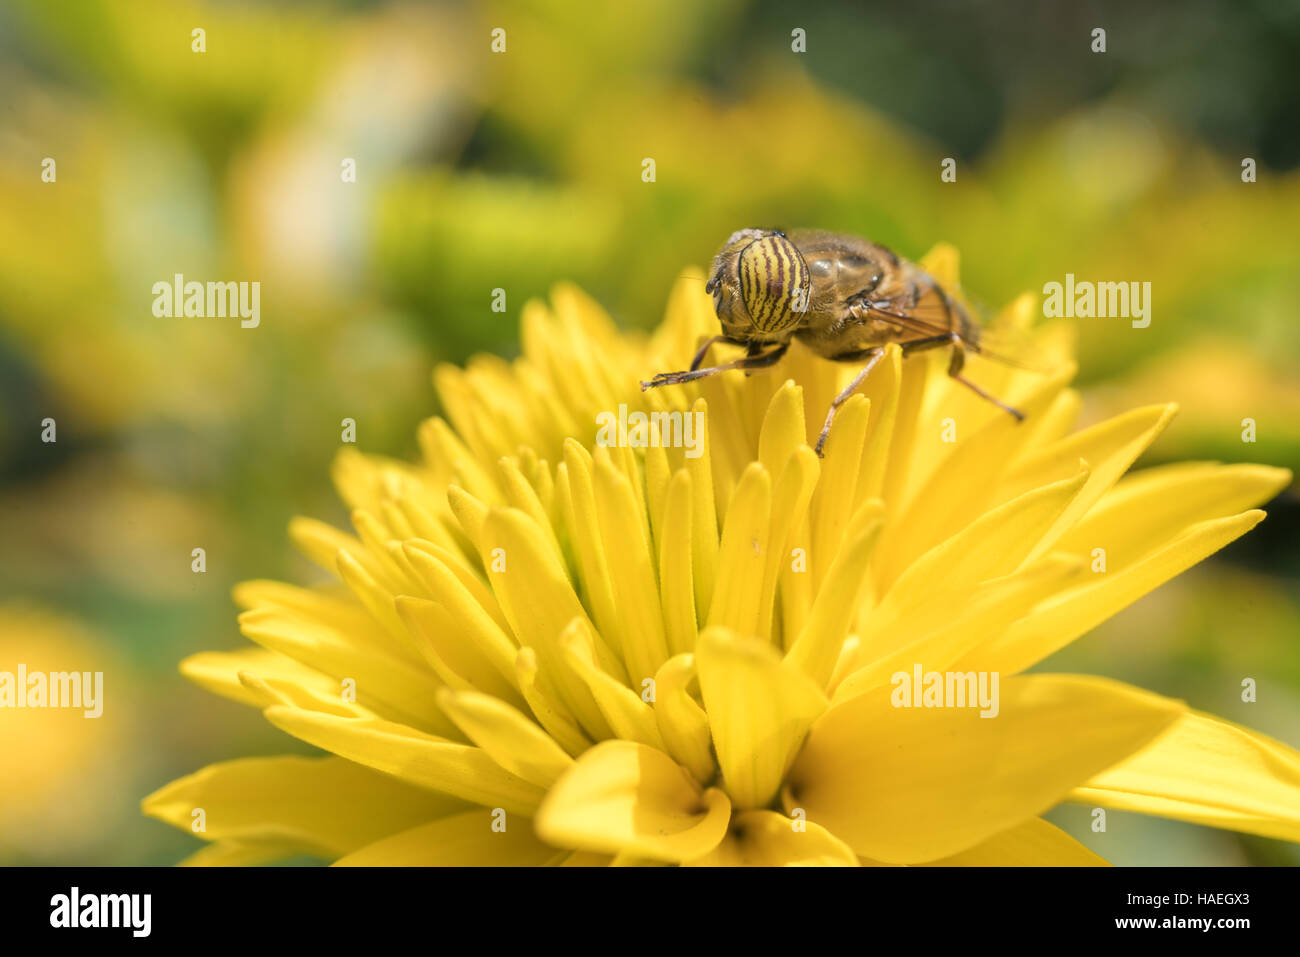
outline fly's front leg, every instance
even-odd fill
[[[818,457],[824,457],[824,448],[831,426],[839,407],[843,405],[861,384],[883,355],[885,351],[880,346],[832,357],[834,361],[848,361],[861,358],[870,357],[868,362],[858,373],[847,387],[838,394],[831,404],[816,444],[815,451]]]
[[[700,347],[694,357],[690,365],[690,371],[695,371],[699,369],[712,345],[720,341],[724,341],[726,337],[723,335],[714,335],[706,340]]]
[[[642,391],[654,387],[675,384],[682,384],[721,372],[736,369],[750,370],[767,367],[776,363],[789,348],[789,342],[776,344],[768,353],[750,354],[722,365],[703,369],[693,368],[687,371],[657,374],[651,380],[640,382]]]

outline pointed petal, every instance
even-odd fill
[[[1204,522],[1190,527],[1185,533],[1132,565],[1098,575],[1082,569],[1083,586],[1064,590],[1009,627],[999,638],[972,651],[958,667],[1015,673],[1037,663],[1124,608],[1250,530],[1264,518],[1264,512],[1255,509],[1232,517]]]
[[[572,760],[551,737],[514,707],[494,697],[474,691],[455,691],[443,688],[438,695],[443,709],[476,746],[481,747],[496,763],[509,772],[542,788],[549,788],[560,775],[572,765]]]
[[[595,491],[597,512],[611,579],[623,625],[625,645],[622,649],[625,667],[632,684],[638,686],[643,679],[651,677],[669,656],[660,606],[655,567],[643,523],[640,518],[641,505],[630,481],[612,464],[598,458],[595,467]]]
[[[484,807],[426,823],[390,836],[361,848],[336,862],[335,866],[394,867],[439,866],[541,866],[557,856],[557,850],[544,844],[534,836],[531,820],[511,815],[499,816]]]
[[[1081,459],[1087,463],[1090,475],[1085,486],[1037,546],[1035,557],[1046,552],[1065,531],[1070,528],[1114,485],[1133,463],[1165,429],[1176,413],[1178,407],[1172,403],[1135,409],[1071,435],[1033,455],[1017,466],[1003,481],[1003,488],[1014,493],[1074,475]]]
[[[890,699],[899,689],[882,688],[836,705],[815,723],[788,777],[783,801],[788,812],[798,806],[863,856],[890,863],[918,863],[956,854],[1057,804],[1071,788],[1143,747],[1173,723],[1183,711],[1182,704],[1104,679],[1075,676],[1035,675],[1000,681],[999,713],[988,721],[974,708],[894,707]]]
[[[1100,867],[1109,866],[1108,862],[1071,837],[1067,833],[1041,818],[1034,818],[990,838],[958,854],[929,862],[924,866],[963,867]]]
[[[463,745],[420,732],[406,726],[376,719],[348,718],[274,705],[264,712],[270,723],[299,739],[419,787],[426,788],[489,807],[502,807],[511,813],[531,814],[540,802],[543,790],[502,769],[482,749]]]
[[[1300,841],[1300,752],[1247,728],[1204,714],[1189,712],[1167,733],[1136,754],[1097,775],[1068,795],[1071,801],[1151,814],[1295,842]]]
[[[260,843],[245,843],[230,841],[218,841],[205,845],[178,863],[178,867],[249,867],[269,864],[302,855],[305,851],[294,845],[282,842]]]
[[[825,687],[839,657],[857,608],[857,604],[879,536],[884,526],[884,507],[877,499],[864,504],[848,523],[847,545],[840,549],[814,602],[809,620],[788,653],[787,660],[805,674],[819,687]]]
[[[226,652],[200,652],[183,659],[179,669],[184,676],[206,690],[238,702],[260,708],[266,706],[239,680],[239,672],[246,671],[262,676],[284,678],[312,689],[322,696],[339,695],[339,682],[280,653],[255,646],[250,646]]]
[[[1249,464],[1181,463],[1144,470],[1125,478],[1058,540],[1054,549],[1088,554],[1094,547],[1105,547],[1112,568],[1118,559],[1137,560],[1198,522],[1225,517],[1268,502],[1292,481],[1290,470]]]
[[[413,787],[338,757],[319,758],[284,756],[240,759],[212,765],[170,783],[144,799],[141,806],[145,814],[189,831],[197,819],[192,812],[203,809],[203,839],[245,845],[280,845],[286,857],[297,851],[330,859],[424,821],[464,809],[464,802]]]
[[[595,662],[589,626],[581,619],[575,619],[561,636],[560,643],[565,662],[573,673],[584,683],[615,737],[639,742],[662,751],[664,746],[652,708],[633,690],[605,673]]]

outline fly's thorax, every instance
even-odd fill
[[[714,293],[715,309],[725,334],[733,338],[752,341],[773,341],[787,338],[808,312],[811,289],[811,281],[807,264],[796,246],[781,232],[744,230],[732,235],[715,261],[715,272],[709,288]]]

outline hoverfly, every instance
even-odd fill
[[[1020,421],[1024,414],[994,397],[962,375],[966,352],[982,353],[980,328],[964,307],[952,298],[930,274],[884,247],[861,238],[819,230],[796,230],[787,234],[778,230],[744,229],[732,234],[714,259],[705,291],[711,293],[722,332],[703,343],[687,371],[657,374],[641,388],[684,383],[731,369],[757,370],[777,363],[795,338],[825,359],[847,362],[865,361],[864,367],[832,403],[815,447],[821,457],[835,415],[879,361],[887,343],[899,342],[904,355],[944,346],[952,349],[948,375]],[[747,346],[745,356],[722,365],[701,368],[711,346],[719,342]]]

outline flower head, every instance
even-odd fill
[[[903,359],[895,346],[838,414],[822,460],[811,449],[829,402],[855,370],[794,350],[773,370],[640,393],[638,380],[684,361],[717,324],[698,274],[676,285],[664,324],[647,341],[619,333],[595,303],[570,286],[523,310],[523,358],[482,357],[434,375],[447,415],[422,424],[418,465],[343,451],[333,477],[352,514],[353,534],[304,518],[289,529],[296,546],[337,580],[308,588],[257,580],[237,587],[241,630],[257,647],[191,656],[181,670],[206,688],[262,709],[270,723],[330,755],[245,759],[211,766],[146,798],[146,812],[185,828],[204,810],[202,862],[255,862],[305,853],[359,864],[604,863],[756,864],[1104,863],[1039,815],[1069,799],[1300,841],[1300,755],[1283,745],[1142,690],[1098,677],[1022,673],[1128,604],[1250,529],[1290,474],[1277,468],[1191,463],[1124,474],[1171,419],[1173,406],[1144,407],[1076,432],[1068,342],[1052,331],[1037,336],[1055,368],[1046,374],[982,363],[981,382],[1027,414],[1023,425],[949,381],[937,356]],[[995,327],[1027,329],[1036,304],[1025,296],[996,319]],[[941,246],[924,265],[955,290],[956,253]]]

